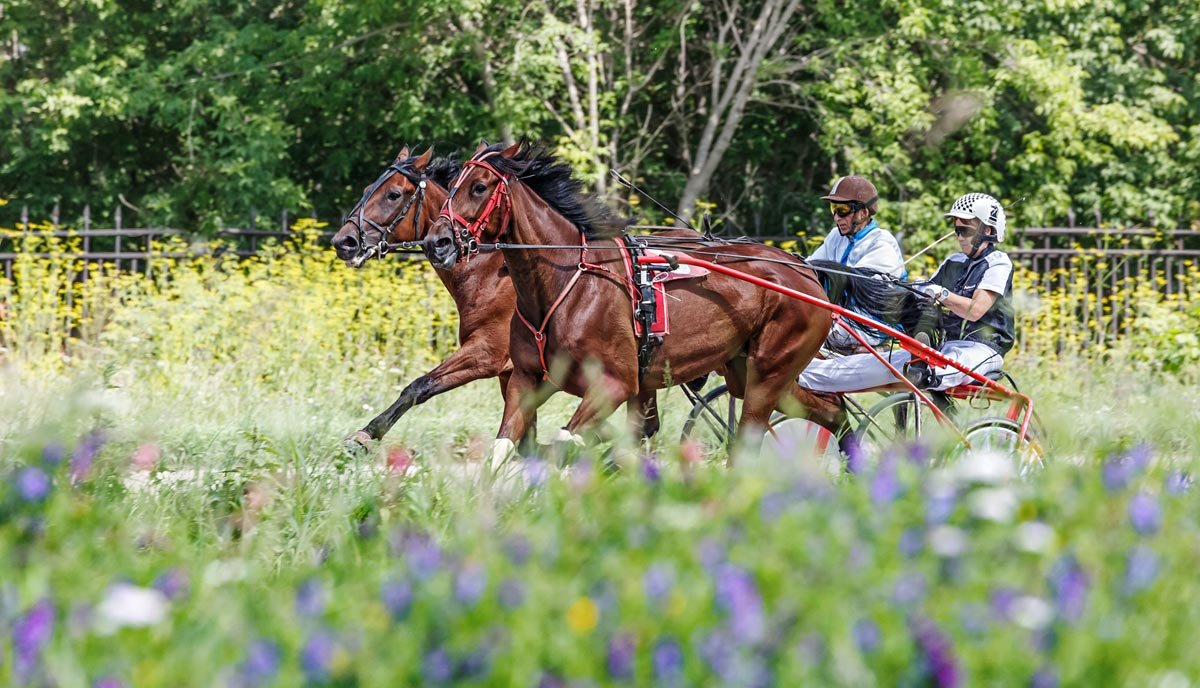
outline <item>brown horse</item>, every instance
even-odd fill
[[[502,255],[494,253],[474,261],[468,269],[435,271],[454,301],[459,315],[459,349],[428,373],[411,382],[386,410],[346,439],[364,446],[383,437],[407,411],[435,396],[475,380],[498,377],[503,397],[512,369],[509,359],[509,330],[515,306],[515,295]],[[462,168],[453,157],[433,159],[431,148],[419,156],[412,156],[407,145],[374,183],[365,187],[364,194],[331,241],[338,257],[354,268],[362,268],[371,257],[386,255],[392,245],[422,240],[447,197],[446,188]],[[651,437],[659,427],[653,395],[645,402],[643,434]],[[529,433],[527,446],[533,447],[534,433]],[[478,294],[487,294],[489,298],[479,299]]]
[[[770,414],[787,394],[806,398],[794,380],[821,347],[831,325],[830,312],[718,273],[674,283],[669,294],[671,333],[654,353],[644,374],[639,374],[636,339],[631,322],[631,302],[622,259],[614,239],[626,224],[581,191],[582,183],[571,178],[571,168],[538,148],[520,144],[506,148],[481,146],[454,183],[442,212],[424,241],[424,250],[436,268],[451,269],[457,261],[487,259],[489,253],[475,254],[480,244],[499,243],[516,289],[518,318],[513,321],[510,342],[514,370],[506,391],[504,415],[493,456],[505,452],[529,429],[533,412],[544,397],[543,381],[584,400],[565,428],[575,434],[624,402],[715,370],[724,374],[733,395],[744,399],[740,428],[765,427]],[[754,243],[728,244],[701,257],[736,264],[738,269],[824,299],[824,293],[814,273],[780,250]],[[655,236],[660,246],[679,251],[684,241],[701,250],[704,236],[683,230]],[[476,298],[486,301],[493,294],[479,293]]]
[[[363,428],[346,438],[364,445],[383,437],[410,408],[444,392],[479,379],[500,377],[501,395],[505,395],[512,366],[509,360],[509,327],[515,305],[515,295],[501,255],[488,255],[464,270],[435,270],[458,308],[460,348],[432,370],[408,384],[395,402]],[[420,156],[411,156],[406,145],[393,162],[375,182],[364,190],[363,196],[331,240],[337,256],[349,266],[360,268],[373,256],[386,254],[389,244],[418,241],[424,237],[447,196],[445,188],[459,174],[460,164],[452,158],[432,159],[432,147]],[[488,299],[476,298],[481,293],[490,294]]]

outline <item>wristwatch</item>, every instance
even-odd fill
[[[933,299],[939,304],[944,304],[946,299],[952,294],[947,288],[943,287],[939,293]]]

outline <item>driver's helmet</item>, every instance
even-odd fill
[[[878,194],[875,186],[864,177],[856,175],[847,175],[839,178],[833,185],[829,193],[821,197],[821,200],[828,201],[832,203],[852,203],[869,209],[872,215],[878,211]]]
[[[995,231],[997,241],[1004,241],[1006,222],[1005,211],[997,199],[987,194],[979,193],[969,193],[960,197],[953,203],[949,212],[945,213],[944,218],[979,219],[984,226],[992,227]]]

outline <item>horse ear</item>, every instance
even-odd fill
[[[523,145],[523,141],[518,141],[505,149],[501,154],[504,157],[512,157],[517,154]]]
[[[413,164],[413,168],[418,171],[424,171],[432,158],[433,152],[433,148],[431,145]]]
[[[410,155],[410,148],[406,145],[402,147],[394,162],[396,163],[400,163]]]
[[[487,148],[489,144],[485,139],[481,139],[480,143],[474,152],[472,156],[473,157],[478,155],[482,152]]]

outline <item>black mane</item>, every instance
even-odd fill
[[[487,159],[499,172],[515,176],[562,216],[571,222],[589,239],[609,238],[620,235],[628,224],[593,195],[584,192],[584,182],[572,177],[572,168],[539,145],[523,143],[516,154],[510,158],[494,156]],[[503,144],[495,144],[487,147],[486,152],[498,152],[507,147]]]
[[[453,152],[446,156],[432,159],[428,164],[425,171],[425,177],[447,190],[461,171],[462,167],[461,161],[457,160],[457,153]],[[406,177],[415,182],[420,176],[411,166],[420,156],[412,155],[400,162],[398,167]]]

